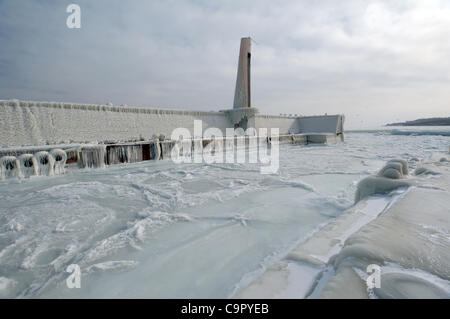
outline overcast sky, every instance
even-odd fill
[[[205,110],[232,108],[240,37],[251,36],[255,41],[252,56],[252,102],[262,113],[323,114],[345,113],[347,128],[363,128],[395,121],[435,116],[450,116],[450,0],[394,1],[356,1],[196,0],[148,0],[144,1],[80,0],[67,1],[55,0],[0,0],[0,99],[14,98],[28,100],[73,102],[102,104],[110,102],[117,105]],[[81,6],[81,29],[68,29],[66,8],[71,2]]]

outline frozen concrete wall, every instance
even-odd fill
[[[155,135],[163,134],[169,139],[174,128],[187,128],[194,136],[194,120],[202,120],[203,131],[211,127],[219,128],[225,134],[227,128],[234,128],[233,118],[236,112],[202,112],[105,106],[107,105],[90,105],[57,103],[12,101],[0,101],[0,147],[21,146],[32,146],[49,144],[122,142],[151,139]],[[312,133],[323,133],[336,134],[342,131],[341,125],[343,120],[341,116],[319,116],[302,118],[265,115],[258,115],[256,109],[248,108],[249,112],[248,127],[265,128],[279,128],[279,134]]]
[[[325,115],[321,116],[298,117],[298,125],[299,131],[297,132],[304,133],[343,133],[343,129],[344,117],[343,115]]]
[[[116,107],[96,105],[89,105],[54,103],[0,101],[0,146],[23,146],[66,143],[87,143],[95,141],[101,142],[112,141],[127,141],[143,139],[149,139],[154,135],[162,134],[169,138],[174,129],[179,127],[188,128],[193,135],[194,120],[203,120],[203,130],[209,127],[216,127],[224,131],[231,125],[228,116],[221,112],[200,112]]]
[[[299,132],[298,119],[295,117],[287,117],[267,115],[256,115],[255,120],[255,126],[258,128],[269,128],[269,132],[271,128],[279,128],[279,134],[297,133]]]

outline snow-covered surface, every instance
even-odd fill
[[[312,292],[316,282],[328,268],[328,264],[331,258],[339,253],[348,237],[357,231],[363,226],[378,216],[389,204],[394,199],[387,197],[372,198],[353,207],[342,214],[335,220],[329,223],[309,238],[290,251],[284,260],[273,265],[262,275],[235,296],[239,298],[303,298],[308,297]]]
[[[325,298],[339,298],[344,285],[354,287],[364,283],[368,275],[365,271],[368,264],[376,264],[381,266],[381,288],[370,289],[365,297],[400,298],[450,298],[450,274],[449,270],[450,254],[450,225],[448,217],[450,213],[450,180],[448,175],[450,169],[446,169],[447,176],[441,176],[447,180],[447,188],[439,190],[434,190],[418,187],[411,187],[402,198],[396,202],[378,218],[350,236],[334,261],[334,267],[338,269],[338,273],[324,289],[321,296]],[[344,278],[354,277],[355,272],[360,278],[360,284],[355,280],[344,280]]]
[[[448,136],[408,136],[385,133],[348,133],[343,144],[324,146],[284,145],[280,150],[280,175],[261,175],[257,164],[175,164],[169,161],[147,162],[113,166],[106,169],[87,169],[71,171],[52,177],[37,177],[24,181],[12,179],[0,182],[0,296],[5,297],[161,297],[238,297],[268,269],[281,268],[285,281],[271,280],[266,290],[277,284],[276,297],[294,297],[319,296],[332,280],[339,280],[325,262],[335,251],[318,248],[314,256],[321,262],[317,264],[286,258],[296,247],[307,244],[327,225],[352,206],[357,182],[366,176],[376,174],[387,160],[397,158],[407,159],[412,172],[433,154],[447,152],[450,141]],[[338,236],[340,243],[348,241],[366,227],[385,215],[375,218],[377,212],[398,194],[387,197],[379,196],[366,206],[359,206],[361,219],[342,228]],[[64,271],[70,263],[81,266],[81,289],[67,289],[66,279],[70,275]],[[339,266],[335,273],[348,272],[357,286],[362,280],[349,264],[345,269]],[[443,188],[445,184],[436,176],[421,176],[427,184]],[[442,240],[442,232],[428,231],[421,227],[422,234],[433,240]],[[437,268],[423,270],[441,278]],[[398,261],[392,262],[412,269]],[[438,162],[444,167],[449,162]]]
[[[239,298],[433,298],[450,298],[450,275],[449,271],[450,257],[450,218],[450,167],[447,160],[450,155],[443,153],[434,153],[419,165],[430,165],[438,175],[428,176],[410,177],[412,186],[408,188],[399,188],[387,196],[373,196],[360,201],[296,247],[282,260],[271,265],[262,275],[234,295]],[[366,269],[369,264],[375,264],[381,267],[381,288],[368,289],[366,283],[368,276]]]

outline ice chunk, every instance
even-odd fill
[[[404,180],[397,180],[384,177],[374,176],[369,176],[362,180],[358,183],[357,188],[355,195],[355,202],[357,202],[364,198],[374,194],[385,194],[390,192],[398,188],[403,187],[407,187],[411,185],[411,182]]]
[[[414,172],[414,173],[416,176],[421,175],[437,175],[440,174],[432,170],[425,167],[418,167]]]
[[[408,165],[406,161],[401,159],[395,159],[387,162],[385,166],[379,171],[378,176],[380,176],[392,179],[398,179],[402,178],[409,173],[408,169]]]
[[[408,175],[409,174],[409,170],[407,161],[402,159],[394,159],[387,162],[389,163],[387,164],[392,163],[400,163],[401,165],[402,174],[404,175]]]

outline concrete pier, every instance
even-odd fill
[[[209,140],[207,130],[221,131],[224,137],[229,129],[234,129],[236,134],[245,140],[250,148],[249,142],[260,129],[266,130],[266,134],[272,134],[272,129],[277,129],[280,144],[332,143],[343,140],[343,115],[330,115],[305,117],[264,115],[260,114],[257,109],[251,106],[251,37],[241,38],[233,108],[215,112],[207,112],[129,107],[118,107],[111,105],[98,105],[8,100],[0,101],[0,158],[4,159],[3,171],[5,176],[20,168],[15,158],[23,155],[30,159],[40,152],[49,152],[55,149],[62,151],[67,165],[77,164],[79,168],[92,167],[103,167],[109,165],[170,158],[171,151],[179,142],[178,137],[171,139],[172,134],[180,129],[189,133],[189,139],[182,143],[191,143],[190,153],[194,154],[196,140],[200,145],[225,145],[236,144],[236,137],[216,138]],[[271,136],[264,142],[271,145]],[[33,172],[31,165],[27,170]]]

